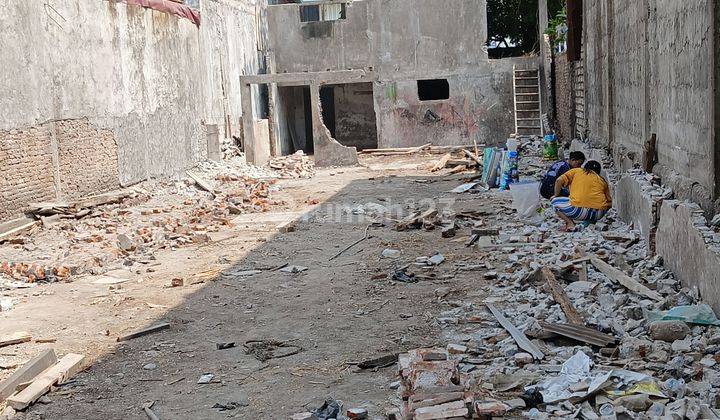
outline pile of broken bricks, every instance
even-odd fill
[[[499,417],[544,419],[559,418],[601,419],[720,419],[720,323],[711,307],[703,303],[696,289],[684,287],[664,265],[661,257],[647,257],[647,247],[639,233],[616,219],[613,210],[602,222],[577,232],[561,233],[550,212],[539,226],[511,222],[498,215],[497,229],[492,231],[491,215],[486,222],[491,245],[477,246],[479,266],[495,269],[473,293],[459,299],[457,293],[437,290],[435,294],[449,307],[434,318],[448,344],[446,348],[415,349],[400,355],[398,399],[388,417],[398,419],[494,418]],[[495,200],[501,193],[485,190],[479,200]]]
[[[254,169],[247,174],[238,172],[232,167],[217,164],[205,172],[201,168],[186,172],[186,177],[179,181],[147,181],[129,189],[73,201],[38,203],[31,205],[30,212],[38,221],[4,239],[5,243],[0,246],[0,283],[13,288],[13,282],[25,283],[67,281],[80,274],[98,275],[116,269],[140,270],[151,269],[157,251],[211,242],[215,233],[232,226],[232,220],[240,214],[264,212],[285,203],[272,198],[273,191],[278,189],[273,179],[251,177],[262,173]]]
[[[270,160],[268,167],[277,173],[280,178],[287,179],[291,179],[310,178],[314,176],[315,172],[315,168],[313,160],[302,152],[301,150],[291,155],[278,157],[276,157]]]

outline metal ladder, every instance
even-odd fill
[[[516,135],[521,136],[527,136],[532,135],[543,136],[542,111],[540,93],[540,78],[538,69],[518,69],[513,65],[513,81],[515,128]]]

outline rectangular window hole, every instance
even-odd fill
[[[346,3],[334,3],[332,4],[309,5],[299,6],[300,14],[300,18],[301,22],[308,22],[331,21],[342,20],[346,19]]]
[[[432,79],[428,80],[417,80],[418,92],[418,96],[420,101],[442,100],[449,99],[450,88],[447,79]]]

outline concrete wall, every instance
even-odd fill
[[[512,68],[514,63],[523,66],[537,66],[537,58],[529,59],[505,59],[488,61],[472,73],[438,74],[428,78],[440,77],[448,80],[450,87],[450,96],[449,100],[431,101],[419,101],[418,96],[417,79],[408,79],[393,81],[380,81],[375,84],[375,99],[378,121],[380,147],[408,147],[431,143],[438,145],[473,144],[473,139],[479,144],[494,145],[504,143],[510,133],[514,132],[512,80]]]
[[[487,36],[486,7],[484,0],[447,0],[439,3],[435,0],[357,0],[346,4],[346,19],[327,22],[300,22],[299,6],[295,4],[274,5],[268,6],[269,43],[277,58],[277,72],[319,71],[372,68],[379,73],[381,79],[394,79],[396,75],[425,73],[462,68],[470,68],[488,58],[483,46]]]
[[[347,19],[327,22],[300,22],[299,4],[269,5],[267,11],[269,43],[276,57],[276,68],[278,73],[355,69],[372,67],[375,60],[373,42],[369,35],[369,23],[370,7],[374,0],[359,0],[347,4],[346,9]]]
[[[657,253],[663,257],[665,266],[674,272],[677,278],[681,280],[686,286],[697,288],[702,299],[707,303],[711,305],[716,313],[720,313],[720,255],[720,245],[717,236],[706,224],[703,211],[698,205],[686,202],[674,201],[664,201],[661,208],[659,225],[657,235]]]
[[[254,1],[203,0],[204,23],[200,29],[187,20],[157,11],[110,1],[74,0],[53,3],[51,8],[37,1],[9,0],[0,9],[0,61],[4,70],[0,73],[0,192],[0,220],[20,212],[31,201],[66,199],[101,192],[154,177],[176,174],[206,156],[205,122],[218,123],[228,119],[239,120],[239,104],[233,83],[241,72],[257,72],[257,51],[255,40]]]
[[[698,201],[709,212],[716,187],[714,112],[714,50],[714,0],[683,2],[671,0],[613,0],[608,2],[584,2],[585,100],[589,137],[595,144],[609,147],[614,151],[616,162],[623,168],[642,165],[644,161],[643,149],[653,133],[657,135],[657,164],[654,171],[672,183],[677,196]]]

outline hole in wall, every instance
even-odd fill
[[[300,22],[310,22],[331,21],[342,20],[346,19],[346,3],[339,3],[337,4],[305,5],[299,7],[300,15]]]
[[[417,80],[418,92],[418,97],[420,101],[442,100],[449,99],[450,88],[447,79],[432,79],[428,80]]]

